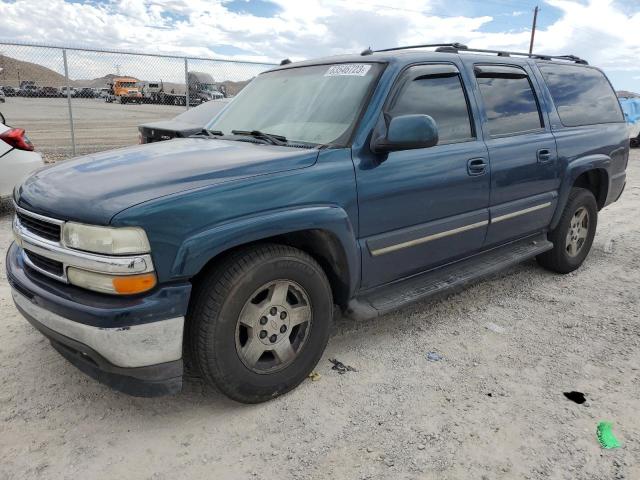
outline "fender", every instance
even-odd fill
[[[280,210],[239,218],[229,222],[213,226],[186,239],[180,246],[171,270],[172,277],[191,277],[200,271],[212,258],[232,248],[271,237],[306,230],[324,230],[334,235],[342,245],[348,266],[351,293],[358,284],[360,276],[360,257],[358,244],[355,238],[354,230],[348,215],[344,209],[335,205],[314,205]]]
[[[553,230],[557,225],[563,212],[569,196],[572,187],[577,178],[584,173],[591,170],[600,170],[606,172],[606,187],[608,192],[610,185],[610,176],[611,158],[603,154],[593,154],[570,161],[568,165],[559,189],[559,194],[557,206],[549,228]]]

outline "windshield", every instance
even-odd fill
[[[371,87],[382,68],[381,64],[360,63],[354,64],[321,65],[280,70],[265,73],[255,78],[213,122],[207,127],[211,130],[218,130],[226,134],[231,134],[233,130],[257,130],[286,137],[290,141],[295,141],[322,144],[337,142],[345,139],[350,133],[359,115]]]

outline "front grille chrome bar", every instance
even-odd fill
[[[65,222],[65,221],[44,216],[27,210],[17,205],[14,200],[13,205],[14,209],[22,214],[44,222],[50,223],[55,225],[62,226]]]
[[[67,267],[75,267],[92,272],[119,275],[127,275],[147,273],[154,271],[153,263],[150,254],[130,256],[110,256],[95,254],[69,249],[58,243],[36,236],[21,225],[18,217],[14,215],[13,230],[15,241],[23,250],[29,251],[46,258],[63,264],[63,274],[59,276],[37,266],[26,255],[22,255],[25,263],[35,270],[49,277],[68,283],[66,273]]]

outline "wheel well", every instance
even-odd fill
[[[574,182],[573,186],[587,189],[591,191],[596,199],[598,209],[602,209],[605,204],[608,192],[608,182],[607,180],[608,176],[606,171],[601,169],[593,169],[585,172],[578,176]]]
[[[327,231],[319,229],[310,230],[298,231],[262,239],[258,241],[240,245],[219,254],[209,260],[196,276],[192,278],[192,283],[198,283],[200,277],[206,273],[231,253],[239,249],[263,243],[276,243],[290,246],[301,250],[308,254],[318,262],[323,269],[330,283],[335,303],[344,309],[349,301],[350,281],[348,263],[344,249],[335,235]]]

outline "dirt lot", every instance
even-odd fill
[[[603,211],[593,249],[583,268],[567,276],[552,275],[530,262],[445,299],[419,305],[370,322],[336,321],[334,336],[317,369],[321,379],[307,381],[290,394],[265,404],[250,407],[236,404],[190,378],[182,395],[156,399],[137,399],[110,391],[72,368],[15,310],[0,263],[0,456],[0,479],[173,479],[177,478],[268,479],[607,479],[640,479],[640,249],[640,151],[631,158],[627,189],[621,201]],[[596,441],[596,424],[610,419],[622,448],[603,451]],[[0,249],[4,251],[10,242],[10,216],[0,217]],[[587,403],[580,406],[567,400],[562,393],[573,389],[586,393]],[[358,370],[341,375],[330,368],[329,358],[336,358]],[[443,355],[440,361],[427,360],[428,351]]]
[[[107,103],[102,99],[92,99],[78,98],[72,100],[76,142],[78,154],[109,149],[137,143],[138,125],[144,123],[172,118],[185,110],[185,107],[162,105],[147,105]],[[0,108],[9,125],[25,128],[38,150],[48,154],[71,155],[71,142],[67,102],[65,98],[34,98],[8,97],[5,104],[0,104]]]

